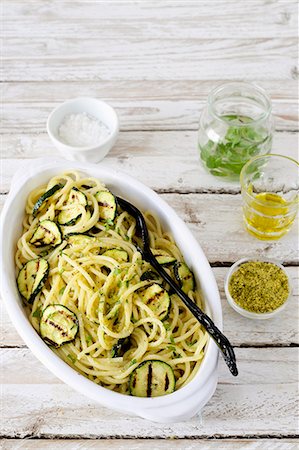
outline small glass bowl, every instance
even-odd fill
[[[251,319],[255,319],[262,320],[272,318],[283,310],[289,301],[291,297],[291,283],[290,278],[288,274],[283,266],[277,262],[269,259],[263,258],[243,258],[234,263],[230,268],[227,274],[224,285],[225,292],[227,300],[231,307],[237,312],[243,316]],[[241,265],[247,262],[252,262],[250,261],[265,262],[271,263],[282,269],[288,278],[289,292],[288,298],[286,300],[282,305],[273,311],[266,313],[257,313],[249,311],[243,308],[235,302],[231,295],[229,291],[229,282],[232,275]]]

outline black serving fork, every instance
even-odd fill
[[[173,279],[172,279],[158,262],[150,249],[148,230],[143,216],[139,209],[127,201],[119,197],[116,197],[117,202],[120,207],[130,213],[136,220],[137,231],[140,232],[143,245],[143,249],[140,249],[143,258],[152,265],[152,266],[170,286],[181,299],[197,320],[202,325],[217,344],[223,355],[225,361],[232,375],[237,376],[238,372],[234,350],[228,339],[223,334],[216,326],[209,316],[208,316],[183,292]]]

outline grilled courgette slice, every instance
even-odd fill
[[[155,257],[160,265],[167,266],[173,265],[176,261],[176,258],[173,257],[169,255],[155,255]]]
[[[158,273],[150,269],[149,269],[142,274],[140,278],[141,281],[150,280],[155,280],[153,281],[161,280],[161,278]]]
[[[32,211],[34,218],[40,210],[44,207],[47,200],[52,196],[60,189],[65,185],[62,184],[57,184],[47,191],[42,195],[38,199],[33,207],[33,211]]]
[[[114,248],[116,249],[110,249],[106,251],[101,255],[103,256],[107,256],[115,259],[116,261],[121,262],[127,262],[129,258],[129,257],[128,253],[124,250],[119,248]]]
[[[95,241],[95,238],[91,236],[80,233],[73,233],[75,234],[70,234],[66,236],[67,241],[69,245],[80,246],[85,246]]]
[[[78,320],[76,314],[66,307],[60,304],[53,304],[46,307],[43,312],[40,321],[40,333],[43,340],[54,347],[58,347],[65,343],[69,342],[75,339],[79,327],[78,324]]]
[[[126,351],[130,348],[130,337],[126,337],[118,340],[116,344],[113,345],[111,352],[111,357],[113,358],[118,357],[122,357]]]
[[[96,200],[98,201],[99,207],[99,219],[101,222],[105,222],[110,220],[113,221],[116,215],[117,206],[115,197],[114,197],[112,193],[108,191],[98,191],[95,195]]]
[[[170,298],[166,290],[163,289],[160,285],[155,283],[143,291],[141,295],[143,301],[154,313],[156,317],[160,320],[165,320],[167,317],[169,312],[171,301],[170,303]]]
[[[150,360],[142,363],[131,373],[129,384],[130,395],[141,397],[157,397],[172,393],[175,389],[175,378],[173,370],[170,365],[162,361],[154,360]]]
[[[73,187],[70,191],[69,196],[67,202],[69,204],[79,204],[85,206],[87,206],[87,198],[85,194],[81,191],[75,187]]]
[[[85,194],[76,188],[74,186],[70,191],[67,202],[66,206],[69,206],[69,208],[61,210],[57,218],[58,224],[66,226],[71,226],[75,224],[82,215],[82,211],[81,206],[87,207],[87,198]]]
[[[62,237],[61,232],[58,226],[55,222],[48,220],[42,220],[39,224],[30,241],[35,247],[39,247],[47,245],[56,246],[62,243]]]
[[[187,295],[190,290],[194,290],[195,284],[194,278],[193,274],[185,263],[179,262],[174,265],[174,274],[182,290],[184,291]]]
[[[77,206],[73,206],[73,207],[67,209],[61,210],[59,214],[58,215],[57,220],[59,224],[65,226],[69,226],[74,225],[77,221],[82,215],[81,208]]]
[[[20,294],[29,302],[27,303],[33,303],[33,301],[44,285],[49,273],[49,264],[45,259],[41,258],[37,258],[29,261],[24,265],[20,271],[17,279],[17,283]]]

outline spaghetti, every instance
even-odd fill
[[[16,262],[19,289],[28,308],[29,319],[35,329],[61,358],[81,374],[104,387],[123,394],[131,393],[130,380],[138,367],[147,361],[161,361],[171,367],[174,375],[176,389],[181,388],[194,377],[202,361],[208,337],[207,333],[177,296],[170,292],[168,287],[138,251],[138,238],[135,234],[135,220],[125,211],[121,211],[113,201],[113,196],[101,182],[95,178],[83,177],[73,170],[54,177],[47,184],[32,191],[28,197],[23,224],[23,232],[17,243]],[[201,307],[201,294],[190,281],[193,277],[171,235],[163,230],[155,214],[147,211],[144,215],[149,232],[151,249],[170,276],[175,277],[175,271],[181,268],[189,272],[185,293]],[[44,272],[35,273],[31,284],[29,269],[35,265],[41,272],[42,262],[44,266]],[[73,326],[69,334],[63,329],[67,322]],[[52,327],[55,332],[49,340],[48,330]],[[60,332],[60,342],[55,338]],[[61,322],[55,321],[56,315]]]

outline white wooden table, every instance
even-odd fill
[[[199,113],[211,88],[227,80],[245,80],[257,82],[271,94],[276,121],[276,130],[273,150],[296,157],[297,145],[297,16],[296,0],[114,1],[4,0],[2,22],[4,39],[2,72],[2,154],[1,203],[5,201],[12,175],[27,159],[57,154],[46,133],[45,124],[49,112],[63,100],[77,96],[93,96],[107,100],[118,112],[121,124],[119,141],[104,162],[129,173],[157,191],[188,224],[202,246],[212,265],[221,292],[224,315],[224,329],[236,348],[240,374],[235,380],[221,361],[218,389],[199,418],[173,425],[157,424],[120,414],[100,406],[77,393],[61,382],[37,361],[17,334],[1,304],[1,376],[3,385],[1,397],[1,449],[168,449],[291,450],[297,447],[298,318],[298,239],[295,228],[282,240],[270,243],[256,240],[242,229],[239,187],[218,180],[205,173],[199,164],[196,144]],[[228,266],[236,260],[247,255],[262,255],[279,259],[285,263],[294,283],[294,296],[286,310],[276,319],[258,323],[238,316],[227,304],[223,292],[223,280]]]

